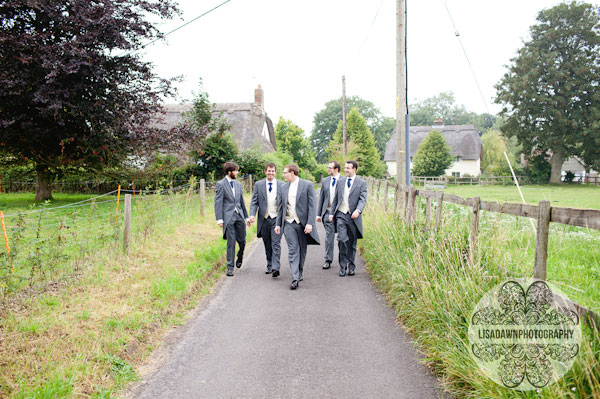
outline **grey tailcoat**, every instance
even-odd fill
[[[235,191],[235,199],[234,197],[232,188],[226,178],[223,178],[222,180],[216,183],[216,190],[214,202],[216,220],[223,220],[223,239],[226,239],[226,228],[232,219],[236,206],[245,220],[249,217],[246,208],[242,191],[242,185],[237,180],[233,180]]]
[[[354,181],[350,190],[348,199],[350,212],[350,216],[357,208],[360,212],[358,218],[352,220],[357,228],[358,232],[358,238],[363,238],[362,213],[367,201],[367,182],[356,175],[353,178]],[[338,184],[336,182],[336,195],[333,201],[332,206],[331,213],[335,215],[343,199],[344,188],[346,184],[346,179],[341,179],[340,178],[340,183],[343,181],[343,184]]]
[[[267,208],[267,180],[263,179],[255,183],[249,213],[250,216],[255,216],[258,210],[257,223],[257,237],[262,237],[262,226]],[[277,194],[276,192],[277,210],[279,210],[279,205],[281,198],[282,187],[285,183],[275,178],[276,182],[276,186]]]
[[[312,183],[306,180],[298,178],[299,179],[298,188],[296,196],[296,211],[302,227],[303,229],[307,224],[311,224],[313,228],[312,231],[307,238],[307,245],[320,245],[320,242],[315,224],[316,220],[316,196],[314,187]],[[285,183],[282,187],[281,200],[279,204],[279,208],[276,225],[281,227],[283,234],[283,224],[285,218],[288,200],[289,187],[290,183]]]
[[[321,180],[321,187],[319,199],[317,209],[317,216],[323,218],[327,210],[329,203],[331,183],[332,176],[329,176]],[[340,178],[336,182],[335,188],[337,188],[340,182],[340,181],[344,180],[344,176],[340,175]]]

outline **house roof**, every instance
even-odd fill
[[[253,103],[217,103],[216,108],[217,112],[221,112],[231,126],[230,131],[234,139],[242,149],[249,148],[258,143],[262,149],[271,152],[276,148],[274,131],[272,122],[259,104]],[[174,128],[184,121],[182,113],[192,110],[192,104],[167,104],[163,106],[165,113],[158,118],[154,125],[157,128],[168,130]],[[266,125],[269,140],[262,134]]]
[[[410,126],[410,155],[412,158],[416,154],[418,147],[428,134],[433,130],[439,130],[451,148],[451,153],[454,157],[458,156],[466,160],[475,160],[480,159],[482,148],[482,144],[479,132],[474,125],[436,125],[432,126]],[[386,146],[384,161],[396,161],[397,137],[395,129]]]

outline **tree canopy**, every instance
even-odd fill
[[[412,166],[412,174],[416,176],[439,176],[444,174],[446,170],[453,164],[454,160],[451,154],[451,149],[442,135],[439,131],[434,129],[428,135],[419,146],[414,158]]]
[[[314,125],[310,139],[310,142],[315,153],[317,161],[322,163],[327,161],[327,148],[330,141],[331,141],[339,123],[343,117],[343,109],[342,97],[338,99],[330,100],[325,104],[325,108],[315,114],[313,122]],[[347,110],[356,108],[366,121],[367,125],[373,134],[376,146],[380,154],[384,154],[386,145],[392,133],[395,126],[395,119],[382,116],[381,111],[371,102],[363,99],[357,96],[351,96],[346,98]]]
[[[275,128],[275,135],[278,151],[289,153],[300,168],[309,170],[311,171],[315,169],[317,165],[315,160],[315,156],[311,148],[308,140],[304,135],[304,130],[290,120],[280,117],[280,118]]]
[[[178,12],[172,0],[124,0],[116,2],[92,2],[85,0],[27,1],[5,0],[0,8],[0,57],[2,65],[0,72],[0,151],[9,155],[12,162],[35,162],[38,178],[36,200],[51,198],[49,184],[55,170],[68,167],[101,168],[118,164],[135,148],[145,148],[161,136],[148,127],[150,119],[160,108],[160,98],[172,94],[169,80],[161,79],[153,73],[151,64],[141,61],[138,56],[126,53],[140,47],[141,43],[162,36],[156,27],[147,19],[151,17],[171,18]]]
[[[550,183],[560,183],[561,169],[564,158],[575,155],[580,157],[588,166],[599,168],[600,161],[600,8],[586,3],[572,2],[558,5],[540,12],[537,18],[538,23],[530,28],[531,39],[527,41],[512,60],[507,72],[496,86],[497,92],[496,102],[503,105],[501,115],[506,119],[502,129],[507,135],[515,135],[523,147],[525,153],[533,155],[551,153],[550,161],[552,168]]]
[[[351,159],[350,156],[354,156],[359,166],[359,173],[362,175],[379,177],[383,176],[386,167],[380,159],[379,153],[375,145],[375,141],[372,133],[368,127],[365,118],[364,119],[356,107],[349,112],[347,119],[347,137],[349,145],[348,147],[349,151],[345,160]],[[334,137],[328,149],[328,154],[333,158],[339,151],[339,146],[343,144],[343,129],[342,122],[339,121]]]

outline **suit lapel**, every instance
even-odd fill
[[[235,200],[235,196],[234,196],[232,188],[227,178],[222,179],[223,183],[226,187],[226,189],[229,193],[231,197]]]
[[[349,198],[352,193],[357,184],[357,183],[359,180],[358,176],[356,175],[352,178],[353,180],[352,185],[349,192]]]

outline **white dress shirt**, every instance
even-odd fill
[[[277,180],[274,178],[272,182],[266,180],[267,208],[265,215],[265,220],[267,217],[276,218],[278,211],[277,202]],[[272,188],[269,193],[269,183],[272,183]]]
[[[285,219],[289,224],[296,220],[296,223],[300,224],[299,218],[296,212],[296,202],[297,192],[299,183],[299,179],[300,178],[296,177],[295,181],[290,183],[289,184],[288,200]]]
[[[331,176],[330,182],[329,201],[327,209],[329,211],[331,211],[331,206],[335,197],[337,184],[339,184],[340,175],[339,173],[335,176]],[[333,178],[335,178],[335,186],[333,186]]]
[[[352,176],[354,177],[346,177],[346,181],[344,183],[344,189],[342,202],[338,208],[338,212],[339,211],[343,213],[349,213],[350,209],[349,208],[349,194],[354,183],[356,176]],[[350,183],[350,187],[347,186],[348,179],[351,179]]]

